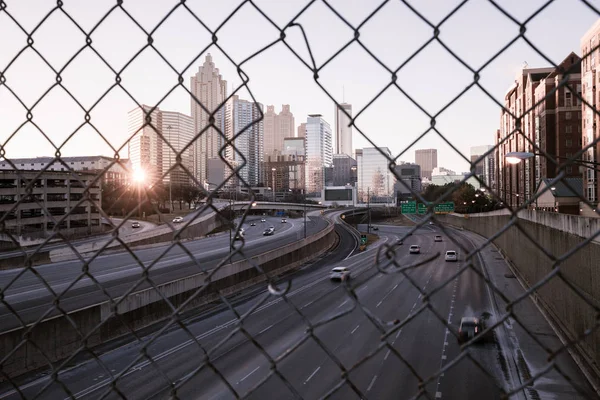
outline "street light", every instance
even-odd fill
[[[277,169],[274,167],[271,168],[272,174],[272,178],[273,196],[273,200],[275,203],[275,192],[276,188],[275,179],[275,173]]]
[[[523,160],[531,158],[535,156],[541,156],[548,157],[543,154],[539,153],[525,152],[510,152],[505,155],[505,159],[508,163],[513,165],[518,164]],[[600,166],[600,163],[578,159],[573,159],[565,157],[559,156],[549,156],[557,159],[557,160],[561,159],[565,160],[569,163],[574,164],[592,169],[597,169],[592,166]]]

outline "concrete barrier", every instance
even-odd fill
[[[53,317],[38,324],[5,332],[0,335],[0,368],[3,374],[14,377],[29,371],[48,366],[49,361],[55,363],[76,355],[83,350],[155,323],[171,321],[172,306],[176,308],[183,306],[180,313],[217,300],[220,294],[226,296],[265,280],[264,274],[279,274],[295,268],[327,251],[336,241],[336,235],[333,224],[329,223],[325,229],[304,239],[253,257],[249,260],[239,261],[224,265],[213,270],[158,285],[157,288],[162,295],[154,288],[139,290],[123,298],[117,299],[115,303],[107,302],[71,312],[66,317],[61,315]],[[259,266],[264,273],[259,272],[255,266]],[[164,301],[163,296],[169,300],[170,304]],[[0,382],[4,379],[0,373]]]
[[[599,316],[597,310],[600,305],[600,244],[592,241],[586,242],[586,238],[571,232],[587,232],[581,224],[559,224],[549,221],[543,224],[522,218],[517,218],[512,222],[518,222],[518,226],[512,225],[493,242],[510,261],[514,270],[528,288],[546,279],[558,264],[560,272],[535,291],[533,299],[550,317],[566,339],[578,340],[572,347],[588,372],[588,376],[593,375],[597,381],[600,376],[600,332],[596,327]],[[474,232],[488,238],[494,236],[512,221],[510,216],[500,215],[480,217],[453,215],[439,215],[435,218],[449,225]],[[536,243],[555,259],[562,258],[575,249],[580,248],[557,264],[539,248]],[[579,291],[581,295],[565,283],[565,279]],[[535,239],[536,244],[530,240],[527,235]],[[587,329],[595,329],[590,333],[586,333]],[[579,340],[582,335],[587,335]]]

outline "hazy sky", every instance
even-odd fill
[[[45,21],[32,35],[34,50],[27,48],[27,36],[4,11],[0,11],[0,69],[6,77],[6,86],[0,85],[0,141],[5,144],[6,158],[54,155],[55,150],[38,128],[42,130],[65,155],[114,155],[113,150],[85,120],[83,108],[90,109],[115,82],[115,75],[89,47],[69,63],[72,57],[86,45],[85,36],[65,13],[89,33],[117,2],[108,0],[64,0],[63,8],[48,15],[57,2],[48,0],[6,0],[8,13],[29,33],[46,17]],[[365,109],[368,103],[392,80],[389,70],[395,70],[433,36],[433,29],[400,0],[328,0],[328,4],[356,28],[382,3],[387,4],[359,29],[361,43],[378,59],[379,63],[357,43],[352,44],[319,71],[318,82],[340,103],[344,87],[346,102],[353,104],[357,127],[376,145],[386,146],[403,161],[414,161],[414,149],[437,147],[439,165],[459,171],[468,171],[468,164],[433,131],[411,147],[411,143],[430,127],[430,119],[394,86],[388,89],[381,97]],[[118,72],[129,63],[121,75],[122,88],[113,88],[90,112],[90,123],[117,149],[127,142],[127,111],[136,106],[130,95],[140,103],[152,105],[159,103],[162,109],[190,113],[190,96],[176,83],[180,72],[186,85],[203,60],[213,35],[182,6],[158,26],[179,0],[125,0],[91,33],[92,47]],[[334,105],[303,62],[313,65],[299,27],[286,28],[286,43],[299,54],[301,61],[282,41],[244,63],[240,68],[250,78],[249,87],[257,101],[267,105],[290,104],[298,125],[308,114],[319,113],[333,126]],[[520,33],[518,26],[487,0],[470,0],[440,26],[440,39],[467,64],[477,70]],[[436,114],[473,81],[473,74],[437,42],[433,42],[398,71],[397,84],[430,114]],[[236,66],[258,50],[278,40],[281,32],[247,2],[216,32],[219,47],[208,48],[230,89],[241,85]],[[580,38],[600,16],[578,0],[555,0],[528,24],[526,36],[557,65],[572,51],[579,53]],[[499,124],[500,107],[475,86],[438,117],[436,127],[468,159],[469,147],[493,143],[493,135]],[[295,21],[303,26],[317,69],[354,37],[354,31],[321,1],[315,1]],[[526,62],[533,68],[549,64],[521,38],[482,71],[480,82],[500,103],[519,68]],[[237,0],[189,0],[185,3],[209,29],[216,30],[241,2]],[[306,0],[257,0],[253,1],[278,27],[285,27],[310,2]],[[435,26],[462,2],[454,0],[415,0],[406,2]],[[524,21],[547,1],[539,0],[495,0],[518,21]],[[130,16],[147,32],[152,32],[153,45],[178,73],[150,46],[136,55],[148,42],[147,37]],[[371,145],[354,129],[354,148]],[[53,87],[57,77],[40,56],[61,73],[63,87]],[[27,123],[26,106],[32,109],[32,123]],[[600,9],[600,0],[590,0],[591,4]],[[250,99],[246,89],[239,96]],[[127,157],[126,146],[120,155]]]

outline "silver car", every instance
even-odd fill
[[[344,281],[351,279],[351,275],[350,270],[346,267],[336,267],[332,269],[330,277],[331,280],[335,280]]]
[[[454,262],[458,261],[458,259],[457,252],[453,250],[447,250],[445,254],[445,261],[448,262]]]
[[[416,245],[411,245],[409,251],[412,254],[419,254],[420,252],[420,246]]]

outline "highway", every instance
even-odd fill
[[[170,381],[175,382],[178,398],[227,399],[241,397],[255,399],[320,398],[329,394],[336,399],[371,398],[375,399],[442,398],[500,398],[500,387],[513,388],[522,384],[528,375],[542,370],[548,361],[544,350],[511,318],[496,328],[492,341],[471,346],[462,353],[454,335],[446,328],[445,319],[456,330],[461,317],[490,312],[490,324],[498,318],[505,305],[473,269],[460,270],[465,266],[465,254],[484,241],[475,235],[446,228],[450,235],[443,234],[443,242],[434,242],[433,237],[441,232],[437,226],[424,226],[406,238],[392,257],[402,269],[423,262],[419,267],[403,269],[405,275],[394,266],[379,271],[375,263],[378,251],[404,237],[410,228],[379,225],[379,239],[364,252],[356,253],[352,235],[336,224],[341,240],[338,249],[294,274],[290,290],[284,298],[257,288],[250,288],[232,300],[236,312],[244,317],[241,326],[232,310],[223,306],[204,311],[186,321],[187,332],[174,327],[159,337],[146,336],[141,343],[129,342],[100,356],[104,368],[92,359],[60,374],[60,379],[77,399],[120,398],[119,394],[111,390],[109,374],[119,375],[117,387],[128,399],[166,399],[171,393]],[[533,385],[516,393],[512,398],[523,399],[554,398],[596,398],[572,360],[566,354],[555,361],[572,383],[552,369]],[[523,292],[515,279],[505,278],[505,262],[489,246],[476,258],[475,266],[510,298],[515,298]],[[515,309],[519,320],[535,332],[536,338],[550,349],[562,346],[532,304],[523,302]],[[28,398],[45,388],[40,398],[64,399],[69,396],[60,385],[39,377],[21,387]],[[350,284],[359,301],[357,307],[345,284],[330,282],[328,273],[333,266],[347,266],[354,274]],[[459,250],[459,262],[447,263],[440,256],[447,250]],[[0,392],[0,399],[18,398],[8,387]],[[420,244],[422,254],[408,254],[410,244]],[[152,361],[139,355],[143,346]],[[348,381],[342,380],[342,368],[347,371]],[[577,393],[574,387],[589,391],[583,394]],[[272,361],[278,374],[273,374]]]
[[[83,274],[81,261],[77,260],[49,264],[34,267],[36,273],[24,269],[0,271],[0,287],[4,289],[5,300],[19,315],[26,322],[34,321],[49,309],[53,310],[50,315],[57,313],[52,304],[54,297],[36,274],[43,278],[57,294],[61,295],[61,307],[66,310],[73,310],[108,300],[106,296],[94,281],[95,279],[111,296],[115,297],[123,293],[139,280],[144,268],[151,266],[149,276],[157,284],[194,274],[214,267],[229,254],[229,234],[225,232],[208,238],[182,242],[183,247],[172,244],[146,246],[131,252],[123,251],[112,254],[100,255],[89,261],[89,275]],[[281,218],[267,217],[265,223],[260,222],[261,216],[253,216],[247,218],[243,227],[246,233],[244,243],[236,240],[235,247],[241,248],[240,253],[233,256],[232,260],[239,260],[259,254],[303,238],[303,219],[288,219],[288,224],[281,223]],[[0,305],[0,332],[19,326],[18,320],[4,305]],[[309,216],[307,226],[307,234],[311,234],[323,229],[327,223],[319,216]],[[274,236],[263,236],[262,232],[269,226],[273,226],[277,229]],[[138,289],[149,287],[149,283],[144,281]],[[249,225],[253,221],[257,224],[253,227]]]

